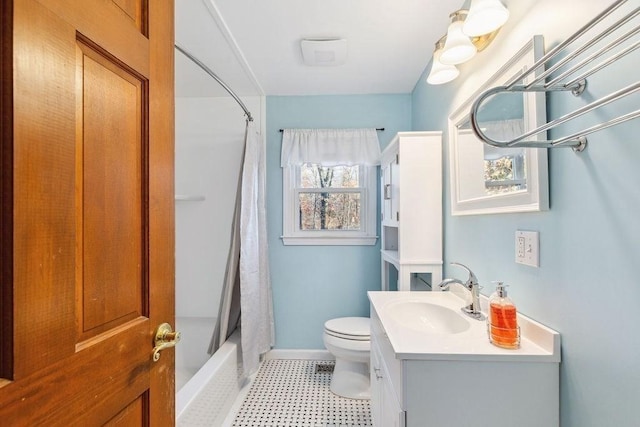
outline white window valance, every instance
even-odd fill
[[[315,163],[327,166],[363,164],[364,165],[380,165],[380,148],[376,130],[372,129],[284,129],[283,134],[281,160],[282,167],[307,163]]]

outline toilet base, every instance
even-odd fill
[[[342,359],[336,359],[336,361],[330,385],[330,390],[335,394],[342,397],[354,399],[370,399],[370,376],[368,363],[358,362],[354,362]]]

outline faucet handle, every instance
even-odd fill
[[[477,278],[473,272],[466,266],[460,263],[456,262],[451,262],[450,265],[453,265],[458,266],[463,268],[468,272],[469,276],[467,283],[466,283],[468,287],[470,287],[478,285],[478,281]]]

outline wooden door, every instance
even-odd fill
[[[174,425],[174,349],[164,350],[158,362],[152,362],[153,336],[158,324],[174,321],[174,183],[173,0],[3,0],[0,36],[2,60],[0,106],[2,133],[0,152],[1,243],[0,342],[0,425],[5,426],[27,426]]]

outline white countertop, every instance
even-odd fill
[[[529,318],[518,313],[518,324],[521,330],[521,344],[519,349],[504,349],[491,344],[488,339],[486,321],[473,319],[463,314],[459,309],[467,303],[453,292],[423,292],[369,291],[368,295],[372,308],[372,318],[377,315],[394,351],[396,359],[432,360],[481,361],[544,362],[560,363],[560,334]],[[470,327],[465,331],[453,334],[430,333],[406,327],[395,320],[388,307],[399,301],[424,302],[439,305],[453,310],[470,323]],[[483,307],[486,307],[486,297],[482,296]]]

